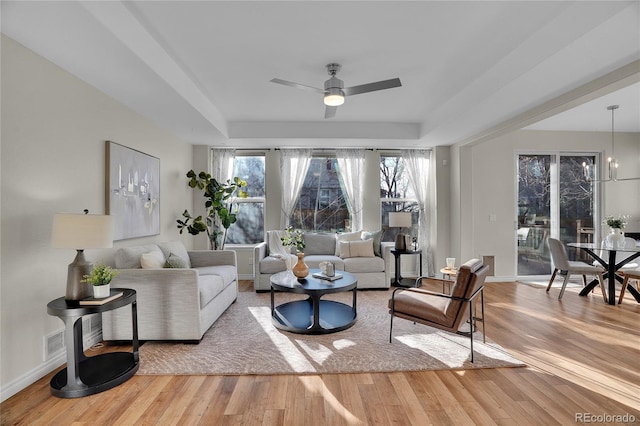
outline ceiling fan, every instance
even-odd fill
[[[314,87],[284,80],[276,78],[270,80],[271,82],[302,89],[313,91],[324,95],[325,113],[325,118],[331,118],[335,116],[337,107],[343,104],[345,96],[350,96],[358,94],[393,88],[402,86],[399,78],[390,79],[351,87],[344,87],[344,82],[335,76],[342,67],[337,63],[331,63],[326,65],[328,73],[331,77],[324,82],[324,89]]]

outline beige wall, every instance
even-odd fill
[[[163,241],[179,238],[174,221],[192,202],[192,191],[187,190],[185,172],[191,168],[192,156],[191,146],[154,125],[147,119],[139,115],[3,35],[2,39],[1,182],[1,234],[0,329],[1,347],[0,381],[4,398],[8,392],[60,365],[49,366],[44,359],[44,336],[62,328],[62,321],[46,314],[47,302],[65,293],[67,266],[75,256],[75,251],[51,248],[50,241],[52,218],[56,212],[81,212],[85,207],[94,213],[104,213],[104,170],[105,140],[110,140],[160,158],[161,176],[160,216],[161,235],[115,242],[115,247],[153,241]],[[113,250],[87,250],[87,259],[109,261]],[[192,238],[183,237],[186,245],[191,246]]]
[[[578,132],[517,131],[477,145],[453,149],[455,158],[460,160],[454,167],[460,169],[452,179],[452,192],[455,196],[453,211],[460,215],[460,223],[452,221],[452,235],[460,234],[452,244],[460,247],[458,254],[462,259],[486,255],[495,255],[495,276],[500,277],[514,277],[516,272],[515,241],[515,210],[516,196],[515,161],[517,152],[602,152],[603,159],[608,156],[611,148],[609,133]],[[603,215],[632,214],[627,230],[640,232],[640,180],[602,184]],[[616,137],[616,156],[620,161],[620,176],[640,176],[640,133],[618,133]],[[495,221],[490,220],[491,215],[495,215]],[[459,204],[460,208],[456,209],[455,204]]]

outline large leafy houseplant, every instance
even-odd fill
[[[215,250],[223,248],[226,238],[226,231],[237,220],[238,204],[233,207],[233,200],[237,198],[246,198],[248,194],[245,189],[247,185],[246,181],[236,177],[225,182],[219,182],[208,173],[202,172],[197,174],[191,169],[186,175],[189,180],[188,184],[190,188],[202,190],[205,198],[206,217],[201,216],[193,217],[186,208],[182,215],[184,219],[177,219],[177,226],[181,234],[185,229],[192,235],[197,235],[202,232],[206,232],[212,248]]]

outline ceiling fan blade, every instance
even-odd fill
[[[335,117],[337,109],[337,106],[326,106],[325,111],[325,119]]]
[[[275,78],[269,81],[271,81],[271,82],[288,86],[301,89],[308,90],[318,93],[324,94],[324,90],[319,88],[314,87],[288,81]]]
[[[344,88],[343,90],[346,96],[349,96],[364,93],[381,90],[393,88],[402,86],[399,78],[392,79],[371,83],[355,86]]]

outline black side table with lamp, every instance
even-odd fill
[[[113,300],[105,299],[94,305],[82,304],[91,294],[91,286],[83,278],[92,272],[93,264],[84,257],[84,249],[108,248],[113,246],[113,218],[108,215],[100,215],[90,214],[86,208],[84,214],[58,213],[53,217],[52,238],[52,247],[64,249],[75,249],[77,253],[75,259],[68,267],[66,295],[49,302],[47,306],[47,313],[60,318],[65,323],[64,338],[66,349],[67,363],[66,367],[53,376],[50,382],[51,395],[67,398],[83,397],[110,389],[124,382],[134,375],[139,366],[139,348],[137,324],[137,302],[135,289],[111,289],[110,294]],[[122,307],[131,304],[132,316],[132,352],[111,352],[88,357],[84,354],[83,341],[83,316],[105,312]]]
[[[124,382],[134,375],[139,366],[139,348],[137,324],[137,305],[135,289],[111,289],[111,296],[122,292],[122,296],[101,305],[78,305],[74,303],[69,304],[63,296],[48,303],[47,308],[48,315],[58,316],[65,324],[64,338],[66,347],[67,366],[51,378],[50,385],[51,394],[58,397],[71,398],[87,396],[110,389]],[[130,304],[132,311],[132,352],[111,352],[88,357],[84,354],[83,345],[82,316],[94,314],[116,309]]]

